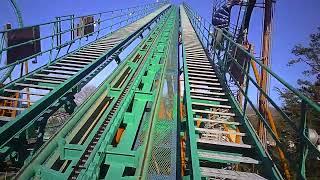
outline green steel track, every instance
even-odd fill
[[[59,108],[64,105],[67,112],[72,113],[75,107],[73,100],[73,96],[77,91],[94,77],[113,60],[111,56],[127,46],[147,29],[163,15],[170,6],[166,5],[143,18],[102,38],[76,50],[71,53],[66,55],[61,58],[31,72],[25,76],[10,83],[0,89],[1,98],[8,96],[12,93],[18,92],[24,94],[28,93],[21,89],[29,88],[38,90],[42,93],[30,94],[40,97],[37,101],[28,108],[9,108],[11,109],[21,111],[15,119],[12,119],[0,128],[0,147],[9,154],[13,150],[17,149],[14,142],[10,144],[10,142],[15,141],[20,135],[25,136],[30,139],[34,136],[42,141],[46,120],[51,115]],[[38,134],[35,132],[25,135],[27,129],[33,126],[41,126]],[[39,147],[41,142],[37,142]],[[13,147],[11,150],[7,147]],[[42,137],[36,137],[40,135]]]
[[[1,155],[11,153],[9,146],[17,148],[25,139],[17,138],[41,119],[46,119],[45,114],[50,115],[53,107],[60,108],[64,103],[71,116],[55,135],[22,161],[24,164],[14,178],[19,179],[180,179],[236,179],[245,180],[284,179],[281,163],[269,148],[263,145],[251,120],[247,114],[247,106],[251,106],[259,122],[263,123],[276,148],[283,152],[287,163],[298,163],[297,176],[301,179],[306,179],[306,161],[320,157],[320,153],[314,140],[310,138],[307,117],[308,110],[313,109],[315,113],[320,113],[320,107],[295,89],[259,61],[253,55],[232,39],[230,33],[225,30],[214,27],[191,9],[186,3],[178,7],[166,4],[145,17],[83,47],[45,66],[40,68],[0,89],[0,94],[19,91],[25,87],[30,87],[48,90],[47,94],[29,108],[23,111],[13,120],[5,124],[0,130],[0,139]],[[257,110],[254,102],[248,95],[248,90],[255,86],[259,92],[265,96],[268,101],[282,117],[285,123],[290,124],[301,139],[301,159],[292,162],[281,140],[271,127],[266,117]],[[295,125],[290,117],[260,87],[258,82],[250,74],[253,61],[282,85],[295,94],[301,103],[301,126]],[[118,54],[148,28],[148,33],[126,58],[116,67],[110,76],[106,77],[97,89],[85,102],[75,109],[72,105],[72,98],[78,86],[83,86],[111,61],[110,57]],[[232,72],[233,65],[237,67],[244,79],[241,85]],[[68,78],[48,78],[52,73],[58,73],[69,76]],[[244,99],[238,100],[231,90],[235,86]],[[47,77],[41,80],[35,76]]]
[[[33,176],[39,176],[45,179],[52,177],[52,175],[60,179],[70,179],[83,178],[87,179],[96,178],[102,178],[96,175],[101,171],[106,171],[105,166],[111,164],[105,177],[121,177],[124,172],[128,168],[138,168],[139,160],[144,158],[137,153],[141,151],[141,147],[134,151],[130,151],[135,142],[133,138],[137,132],[142,119],[152,119],[152,114],[157,102],[159,90],[158,86],[162,86],[163,72],[167,61],[169,48],[168,47],[172,34],[174,28],[169,28],[177,24],[177,13],[175,8],[171,8],[170,12],[166,13],[160,20],[157,26],[134,51],[98,89],[96,93],[82,106],[74,114],[68,122],[54,138],[45,144],[34,157],[30,164],[22,169],[18,177],[22,179],[27,179]],[[114,139],[117,128],[125,126],[121,141],[115,144]],[[121,159],[121,165],[114,163],[115,160],[119,161]]]

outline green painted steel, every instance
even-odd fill
[[[185,95],[184,95],[187,112],[187,142],[189,145],[187,148],[187,156],[191,158],[192,159],[188,161],[191,163],[192,179],[201,179],[200,168],[198,153],[196,152],[197,148],[196,142],[195,140],[197,136],[195,133],[195,129],[193,117],[192,107],[191,103],[192,103],[190,91],[190,86],[188,74],[188,69],[186,65],[186,56],[184,46],[183,47],[182,55],[183,59],[183,65],[184,83]],[[180,16],[184,15],[183,14],[184,9],[181,8],[181,5],[180,8]],[[184,40],[184,35],[182,32],[182,43]]]
[[[59,45],[53,46],[49,49],[45,51],[42,51],[32,56],[27,57],[23,59],[17,59],[15,63],[10,64],[6,66],[0,67],[0,70],[3,70],[19,64],[38,56],[48,52],[52,53],[53,50],[61,48],[76,42],[89,36],[93,35],[97,35],[95,40],[102,35],[102,37],[119,29],[126,26],[131,23],[139,19],[144,17],[153,11],[159,8],[168,3],[167,1],[162,1],[158,3],[152,3],[144,5],[127,8],[110,11],[101,12],[93,14],[89,14],[75,17],[73,16],[63,16],[59,17],[60,19],[30,26],[26,26],[25,28],[36,26],[53,29],[52,35],[48,35],[37,39],[21,43],[8,47],[0,49],[0,53],[5,52],[10,49],[38,41],[45,40],[50,40],[51,44],[55,41],[54,37],[67,33],[73,34],[78,28],[82,28],[88,26],[98,23],[99,27],[98,30],[86,35],[87,36],[82,36],[68,40],[64,43]],[[85,25],[81,25],[77,27],[72,26],[65,30],[60,32],[56,32],[57,25],[67,21],[74,22],[80,20],[81,18],[86,16],[96,16],[99,18],[95,22]],[[77,49],[81,48],[81,47],[88,43],[79,41]],[[3,35],[8,32],[19,28],[14,29],[1,31],[0,30],[0,34]],[[100,23],[109,23],[104,27],[100,27]],[[10,0],[10,1],[14,7],[17,7],[17,4]],[[106,15],[108,18],[101,19],[101,15]],[[101,33],[102,31],[106,31],[106,33]],[[47,25],[49,27],[43,27]],[[50,63],[50,61],[47,62]]]
[[[78,131],[78,127],[73,127],[78,124],[83,124],[88,117],[84,115],[88,112],[92,114],[98,107],[99,103],[100,103],[105,99],[106,95],[104,95],[106,90],[108,90],[112,98],[113,97],[119,97],[119,92],[124,90],[117,88],[119,89],[114,88],[113,92],[111,89],[112,84],[114,84],[118,81],[116,80],[118,74],[120,74],[124,69],[125,68],[129,68],[134,65],[131,64],[133,63],[127,62],[128,60],[127,59],[124,63],[119,66],[106,82],[105,82],[99,87],[97,92],[92,96],[94,97],[89,98],[88,102],[83,105],[60,132],[58,136],[66,137],[71,129],[76,128],[76,131]],[[58,145],[58,138],[54,138],[47,146],[44,151],[48,151],[48,153],[52,153],[55,147],[51,145],[57,143]],[[85,148],[81,146],[78,146],[82,149],[77,148],[73,148],[69,150],[69,148],[64,148],[62,149],[64,150],[60,152],[71,151],[63,154],[74,154],[76,149],[82,150]],[[40,153],[36,159],[34,160],[38,160],[41,159],[42,154],[46,155],[47,153]],[[72,159],[72,156],[67,156],[64,158],[68,159]],[[78,123],[78,121],[82,119],[84,119],[82,123]],[[70,136],[75,136],[72,131]],[[49,171],[44,169],[42,171],[44,172]],[[129,58],[131,59],[134,57],[132,56]],[[32,168],[32,166],[28,167],[26,168]],[[47,155],[45,158],[49,157]],[[73,151],[72,153],[72,149],[74,149]],[[41,163],[44,161],[43,159]],[[80,156],[80,154],[77,155]],[[50,165],[50,160],[49,163]]]
[[[147,29],[160,17],[165,13],[169,6],[166,5],[142,19],[131,24],[126,27],[114,32],[108,36],[103,38],[110,39],[117,34],[126,33],[125,36],[121,34],[121,41],[110,49],[102,53],[89,65],[86,65],[75,74],[74,74],[69,78],[58,85],[47,83],[39,83],[41,87],[49,88],[52,91],[39,100],[29,108],[21,113],[17,118],[7,123],[2,127],[0,129],[0,146],[4,147],[7,145],[12,146],[8,143],[14,138],[24,133],[26,129],[33,125],[37,121],[48,118],[42,118],[44,115],[51,114],[56,110],[62,105],[67,103],[70,95],[76,93],[78,86],[82,86],[86,83],[102,70],[108,64],[113,60],[106,59],[114,53],[125,47]],[[6,89],[10,89],[10,87],[15,87],[17,82],[23,81],[27,78],[42,71],[46,68],[62,60],[68,56],[63,56],[63,57],[53,62],[47,66],[38,69],[32,72],[21,79],[11,82],[0,90],[1,95]],[[99,41],[98,40],[80,49],[80,51]],[[125,30],[128,26],[132,30]],[[85,60],[84,56],[83,60]]]
[[[192,179],[199,179],[204,176],[200,172],[200,162],[204,163],[203,161],[215,163],[224,163],[222,164],[234,163],[239,164],[241,162],[236,157],[240,155],[235,154],[231,154],[227,152],[223,152],[227,149],[220,150],[222,152],[202,150],[197,144],[196,141],[200,138],[199,133],[195,131],[194,119],[193,118],[197,115],[193,111],[191,103],[195,102],[191,97],[189,83],[190,85],[188,74],[188,63],[186,60],[187,57],[184,49],[184,69],[185,89],[187,114],[188,142],[188,152],[191,159],[191,175],[190,173]],[[264,172],[264,176],[274,179],[281,179],[281,176],[263,147],[262,146],[250,122],[247,118],[246,115],[239,106],[235,99],[230,92],[232,91],[226,85],[227,80],[225,76],[218,76],[220,84],[222,85],[222,89],[227,93],[229,101],[231,105],[231,109],[235,112],[237,118],[243,125],[246,131],[245,131],[250,140],[251,139],[259,156],[255,158],[257,158],[263,162]],[[188,15],[188,20],[182,20],[182,23],[185,24],[189,23],[188,21],[189,19],[193,26],[195,21],[199,22],[199,18],[193,19],[193,18],[188,11],[188,7],[184,6],[181,10],[182,19],[186,19],[184,16]],[[207,153],[221,154],[215,158],[216,156],[212,158],[199,158],[198,153]],[[200,103],[209,104],[220,104],[222,101],[217,101],[215,102],[202,100]],[[227,156],[233,155],[231,156],[237,159],[218,159],[222,156]],[[183,34],[188,30],[183,29],[182,33],[183,39],[183,43],[186,41],[185,36],[189,34]],[[202,38],[198,36],[200,43]],[[198,59],[196,53],[194,59]],[[206,47],[203,43],[201,47]],[[188,46],[188,43],[183,45]],[[222,65],[224,63],[218,62]],[[188,26],[184,25],[183,28]],[[195,27],[195,31],[197,30]]]
[[[177,173],[177,167],[179,166],[177,152],[180,150],[176,148],[177,140],[177,135],[178,111],[177,107],[179,106],[178,100],[179,92],[177,87],[179,78],[178,73],[178,49],[179,21],[178,8],[175,7],[168,26],[163,31],[168,34],[163,41],[167,44],[164,47],[165,51],[163,55],[164,60],[163,64],[164,64],[162,75],[158,92],[158,97],[156,106],[154,110],[154,115],[150,121],[149,126],[145,125],[146,133],[145,139],[146,138],[144,145],[146,147],[144,151],[145,155],[140,170],[142,179],[154,179],[158,178],[169,179],[179,179],[179,173]],[[145,131],[142,132],[144,135]]]
[[[247,125],[253,127],[252,126],[247,117],[244,111],[248,105],[252,108],[261,122],[263,122],[268,132],[284,153],[289,163],[294,163],[288,155],[286,147],[278,139],[264,116],[257,110],[253,100],[248,95],[248,88],[256,88],[258,92],[264,95],[274,109],[276,109],[283,119],[285,123],[288,123],[296,134],[301,134],[299,136],[302,140],[302,154],[300,160],[300,169],[297,170],[299,176],[304,179],[306,178],[305,167],[306,157],[309,151],[313,152],[314,158],[320,156],[320,152],[310,140],[308,136],[308,124],[312,124],[312,122],[306,123],[304,115],[307,113],[307,107],[320,114],[320,106],[304,95],[271,70],[270,68],[265,66],[252,54],[246,50],[245,50],[243,46],[233,41],[231,34],[225,30],[223,30],[214,27],[190,8],[187,4],[183,4],[187,12],[190,20],[203,46],[208,50],[208,54],[214,61],[213,63],[217,64],[219,75],[231,98],[233,98],[233,103],[242,114]],[[270,96],[260,88],[259,84],[251,73],[251,67],[249,66],[247,70],[244,66],[240,65],[239,60],[237,55],[241,53],[242,57],[253,61],[263,69],[267,71],[268,74],[271,78],[294,94],[301,101],[302,107],[300,112],[303,126],[298,126],[289,115],[284,112]],[[245,99],[243,104],[239,104],[235,99],[231,93],[230,84],[228,84],[227,77],[230,77],[233,82],[243,95]],[[242,90],[240,85],[230,71],[230,64],[232,64],[238,68],[241,75],[247,78],[245,90]],[[259,141],[252,127],[251,129],[251,133],[254,138]],[[261,154],[266,154],[264,147],[259,147]],[[279,174],[275,168],[271,171],[275,174]]]
[[[273,179],[281,179],[277,170],[278,169],[274,169],[274,165],[262,146],[251,124],[244,113],[231,93],[231,91],[225,82],[227,82],[227,78],[220,75],[219,79],[223,87],[228,94],[228,98],[231,104],[232,109],[236,112],[237,116],[243,118],[240,118],[241,122],[243,123],[246,130],[250,135],[250,137],[253,141],[255,146],[256,146],[259,153],[259,157],[263,162],[266,174],[264,174],[268,176]],[[199,151],[196,144],[192,144],[195,140],[194,141],[196,134],[194,128],[194,119],[189,119],[188,125],[191,126],[188,133],[193,135],[190,136],[189,144],[190,152],[190,156],[192,160],[192,179],[200,179],[201,176],[199,166],[200,159],[195,152]],[[200,34],[204,31],[197,29],[201,26],[199,20],[199,19],[203,19],[197,16],[193,17],[188,6],[184,5],[184,11],[185,9],[189,19],[196,31],[200,42],[201,42],[203,47],[208,47],[207,44],[203,44],[203,38],[206,35]],[[186,86],[187,110],[188,112],[192,112],[191,104],[188,107],[188,101],[192,102],[192,100],[187,98],[190,96],[188,90],[191,87]],[[212,162],[228,163],[232,163],[232,160],[225,161],[221,161],[217,159]],[[217,62],[222,66],[221,69],[228,69],[222,65],[226,65],[225,62]],[[185,80],[186,84],[189,84],[187,75],[185,75]],[[185,74],[188,74],[188,70],[185,68]],[[193,114],[188,114],[188,118],[193,116]],[[196,163],[196,170],[194,170],[194,163]],[[185,65],[187,63],[184,57]],[[215,36],[212,40],[216,40]],[[203,102],[209,104],[211,102]],[[225,152],[220,152],[225,154]],[[215,49],[212,50],[215,51]],[[238,161],[233,161],[236,162]]]
[[[153,46],[152,50],[148,56],[146,61],[139,74],[135,79],[132,86],[124,100],[124,102],[118,112],[115,119],[112,120],[113,123],[105,137],[102,141],[103,142],[99,149],[97,154],[93,158],[91,163],[86,167],[91,167],[84,171],[83,170],[82,178],[87,179],[95,178],[99,171],[108,171],[104,178],[105,179],[120,179],[123,175],[127,178],[131,178],[135,179],[139,177],[146,177],[146,169],[145,165],[148,154],[147,155],[148,149],[152,146],[150,134],[153,128],[155,112],[156,107],[159,106],[159,96],[160,90],[163,85],[164,72],[168,59],[168,55],[171,36],[178,28],[173,28],[177,20],[177,10],[173,9],[170,14],[160,31],[161,32]],[[139,126],[142,122],[145,121],[144,127],[140,127],[144,129],[144,134],[143,144],[140,144],[132,150],[136,140],[132,137],[137,137]],[[121,137],[120,142],[116,145],[110,145],[115,135],[115,130],[121,125],[125,125],[125,129]],[[108,165],[108,170],[99,168],[102,164]],[[132,174],[125,174],[127,168],[132,168]],[[131,112],[125,110],[131,107]],[[151,109],[147,111],[147,107]]]
[[[180,8],[167,4],[142,19],[82,47],[80,41],[79,46],[70,56],[76,55],[86,48],[92,48],[91,55],[108,40],[120,38],[118,43],[98,56],[93,62],[85,66],[58,86],[53,81],[28,84],[52,90],[30,108],[20,114],[15,120],[8,123],[0,129],[0,154],[17,153],[11,149],[11,140],[22,134],[39,119],[49,117],[48,110],[57,109],[66,104],[66,108],[72,113],[71,117],[55,135],[28,158],[24,156],[25,164],[15,177],[19,179],[197,179],[261,179],[283,179],[282,173],[267,148],[263,146],[247,114],[248,105],[252,108],[255,114],[265,126],[278,147],[285,153],[286,158],[290,161],[286,148],[273,131],[267,119],[261,114],[248,94],[250,88],[255,87],[279,113],[285,122],[291,124],[293,129],[299,134],[302,140],[298,174],[301,179],[306,179],[306,165],[307,157],[312,154],[319,157],[320,153],[311,142],[308,136],[309,123],[307,117],[308,110],[312,109],[320,113],[320,106],[312,101],[287,83],[240,45],[233,41],[229,32],[214,27],[190,8],[187,4],[182,4]],[[298,97],[301,102],[301,120],[299,127],[293,121],[259,85],[252,75],[251,61],[255,62],[273,78]],[[124,61],[120,63],[110,76],[106,78],[92,95],[75,110],[72,104],[72,95],[112,60],[106,59],[112,55],[118,56],[120,52],[139,36],[142,40]],[[33,75],[57,64],[68,58],[69,54],[60,58],[55,58],[50,54],[49,63],[18,80],[12,81],[0,90],[0,95],[6,88],[17,87],[17,83],[32,81]],[[179,30],[181,35],[182,53],[183,101],[181,101],[179,54]],[[231,66],[237,67],[244,80],[244,88],[231,73]],[[186,159],[181,159],[181,149],[185,146],[180,142],[182,132],[186,134]],[[231,91],[235,86],[243,96],[245,101],[239,102]],[[48,23],[58,23],[75,17],[63,16],[56,21]],[[184,104],[185,118],[180,112],[180,102]],[[64,33],[56,31],[53,35],[45,38],[51,38]],[[186,165],[186,171],[181,173],[183,161]],[[146,29],[150,30],[144,38],[142,34]],[[62,46],[52,44],[52,49]],[[28,59],[17,61],[17,65]],[[71,73],[67,68],[63,73]],[[13,64],[0,69],[10,68]],[[10,48],[1,49],[0,53]],[[234,83],[230,85],[229,79]]]
[[[117,69],[112,74],[98,89],[74,114],[54,138],[41,148],[29,165],[23,168],[18,176],[20,178],[27,179],[33,176],[37,176],[45,179],[53,177],[64,179],[74,177],[86,179],[91,178],[97,178],[101,164],[109,162],[113,162],[115,157],[120,162],[131,167],[133,163],[138,162],[137,158],[131,157],[141,151],[130,151],[134,141],[134,135],[137,131],[139,126],[139,121],[144,118],[145,109],[155,102],[158,90],[157,86],[160,86],[159,76],[162,76],[167,54],[166,44],[169,37],[170,33],[162,30],[163,26],[170,30],[170,24],[172,27],[172,19],[176,18],[176,13],[170,10],[171,13],[167,12],[160,20],[157,26],[149,35]],[[103,126],[105,121],[111,113],[114,113],[108,121],[107,125],[100,137],[97,141],[96,146],[90,153],[90,155],[86,160],[84,167],[77,169],[78,165],[83,153],[86,153],[87,148],[92,145],[92,141],[97,133],[100,133],[99,128]],[[120,125],[125,126],[125,130],[116,148],[111,145],[117,130]],[[107,176],[118,172],[119,174],[113,177],[122,176],[125,167],[113,165],[109,169]],[[89,118],[96,118],[95,127],[88,131],[86,124]],[[66,167],[60,166],[60,172],[57,166],[62,159]],[[132,108],[130,113],[126,110],[128,107]],[[78,139],[85,137],[84,142]],[[169,14],[175,18],[168,18]],[[117,106],[114,112],[111,111]],[[121,86],[118,82],[123,82]],[[82,173],[74,172],[76,170]],[[124,77],[120,75],[128,75]],[[84,131],[89,133],[81,133]],[[117,104],[118,100],[121,103]],[[108,154],[105,160],[106,153]]]

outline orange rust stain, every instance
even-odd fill
[[[180,141],[181,157],[181,175],[183,176],[185,175],[186,167],[187,167],[186,160],[186,154],[185,139],[185,133],[184,135],[181,139]]]
[[[120,127],[117,131],[116,135],[116,139],[115,140],[117,144],[119,143],[123,133],[125,129]]]

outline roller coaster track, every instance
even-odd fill
[[[100,157],[103,151],[98,149],[104,149],[112,144],[114,148],[113,153],[109,152],[110,156],[117,153],[120,149],[130,151],[135,139],[130,139],[130,143],[124,140],[114,143],[114,137],[116,134],[113,126],[120,126],[120,124],[127,124],[122,136],[125,140],[126,133],[131,133],[132,129],[136,131],[143,117],[150,105],[156,104],[157,92],[152,90],[162,83],[161,79],[156,80],[158,75],[162,76],[167,57],[166,56],[168,49],[166,44],[170,36],[170,26],[173,26],[176,21],[176,9],[171,9],[160,20],[157,26],[151,31],[149,35],[130,56],[117,69],[110,78],[101,85],[94,96],[91,97],[71,118],[61,131],[41,149],[29,166],[20,173],[17,177],[22,178],[30,178],[30,176],[35,175],[35,169],[31,168],[41,165],[57,171],[57,177],[72,179],[77,179],[79,176],[88,178],[91,174],[89,169],[95,167],[99,169],[104,160],[93,161],[93,158],[104,159],[104,156]],[[125,122],[131,120],[121,120],[116,118],[121,117],[127,118],[128,112],[125,108],[131,109],[134,104],[140,104],[139,109],[132,110],[132,116],[139,122]],[[62,146],[64,153],[59,153],[59,147],[58,142],[60,138],[65,139]],[[71,151],[78,151],[78,159],[68,157],[68,153],[75,153]],[[114,164],[110,164],[107,177],[113,173]],[[46,174],[49,170],[44,169],[40,174]],[[168,32],[161,29],[168,28]],[[116,77],[117,74],[123,74],[119,77]],[[157,44],[158,49],[153,49]],[[96,177],[92,171],[92,177]],[[133,105],[129,102],[132,101]]]
[[[10,120],[5,125],[1,127],[0,132],[1,136],[0,141],[1,147],[5,146],[10,140],[18,134],[24,131],[36,121],[39,120],[44,113],[52,114],[53,110],[50,110],[50,105],[53,105],[57,100],[64,101],[69,98],[61,99],[66,96],[77,87],[77,85],[84,84],[91,79],[107,65],[113,60],[108,59],[111,55],[138,36],[163,14],[163,12],[168,8],[168,4],[158,10],[143,18],[111,34],[85,46],[76,51],[61,58],[53,62],[48,65],[35,70],[27,75],[8,84],[0,90],[1,97],[0,98],[4,100],[10,100],[14,99],[10,97],[11,93],[29,94],[40,97],[36,102],[28,108],[4,107],[0,107],[0,109],[10,108],[10,110],[22,111],[15,119],[10,119],[6,117],[3,117],[4,120]],[[42,94],[38,93],[36,94],[24,91],[21,90],[27,88],[33,88],[37,90],[41,90]],[[22,99],[16,99],[16,101],[26,101]]]
[[[29,154],[23,154],[24,145],[19,155],[27,156],[18,160],[22,164],[14,175],[16,179],[191,179],[199,180],[204,179],[283,179],[288,176],[284,170],[290,166],[290,173],[296,178],[307,179],[306,171],[307,157],[311,159],[320,157],[318,147],[317,130],[312,130],[309,125],[308,113],[320,114],[320,106],[298,91],[265,66],[244,46],[235,42],[232,33],[224,29],[227,25],[226,11],[238,1],[229,1],[213,18],[225,21],[214,25],[207,22],[185,3],[179,7],[168,4],[163,5],[152,13],[124,27],[50,63],[33,71],[25,76],[9,83],[0,89],[1,98],[5,100],[24,101],[12,97],[12,93],[29,93],[23,88],[34,88],[46,92],[42,97],[29,107],[0,107],[4,109],[20,111],[15,118],[4,124],[0,130],[0,138],[2,167],[7,162],[13,162],[18,145],[26,143],[24,137],[34,124],[42,120],[46,121],[53,111],[64,105],[66,110],[70,113],[70,117],[54,135],[46,142],[42,143]],[[269,76],[282,85],[295,95],[301,104],[301,121],[298,126],[293,120],[260,86],[258,80],[252,77],[253,62],[267,72]],[[277,134],[268,119],[258,111],[254,100],[247,93],[253,87],[264,96],[268,103],[274,107],[283,122],[288,124],[301,140],[297,146],[301,147],[300,159],[291,159],[281,136]],[[96,76],[124,49],[139,36],[143,39],[136,46],[101,84],[92,95],[76,108],[72,107],[72,99],[77,87],[81,87]],[[256,122],[263,123],[268,133],[268,138],[274,143],[266,148],[261,142],[254,126]],[[247,112],[249,106],[254,112],[256,119],[249,119]],[[233,92],[234,88],[244,96],[240,101]],[[274,149],[284,153],[275,153]],[[278,154],[284,155],[279,159]]]

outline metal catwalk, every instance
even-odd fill
[[[62,17],[51,24],[59,27],[63,21],[71,21],[71,27],[66,32],[71,31],[72,40],[66,42],[67,46],[60,45],[47,51],[50,55],[47,63],[15,79],[6,77],[0,92],[1,114],[0,141],[1,172],[15,179],[198,179],[282,179],[289,176],[286,170],[291,162],[279,137],[266,117],[261,115],[248,95],[248,90],[253,87],[257,88],[282,116],[287,123],[292,121],[288,115],[280,109],[260,86],[258,80],[254,78],[251,64],[256,63],[272,77],[295,94],[302,103],[301,113],[305,114],[310,108],[319,113],[320,107],[288,84],[258,60],[242,44],[236,43],[231,34],[226,30],[229,13],[224,13],[222,17],[223,9],[214,15],[215,24],[208,23],[185,3],[178,7],[165,1],[112,12],[112,18],[106,19],[110,24],[106,29],[120,25],[116,29],[108,31],[100,36],[103,12],[80,18],[82,23],[88,22],[80,32],[79,38],[75,39],[74,17],[69,18]],[[112,63],[117,61],[117,66],[112,72],[82,104],[76,105],[74,101],[74,95]],[[263,145],[247,113],[248,104],[252,108],[259,121],[264,124],[275,144],[275,152]],[[320,155],[313,140],[307,135],[307,118],[302,118],[302,126],[292,125],[293,129],[304,139],[302,157],[306,157],[309,150],[316,157]],[[69,114],[67,121],[47,140],[43,139],[48,120],[55,112],[62,110]],[[12,74],[12,69],[29,61],[38,55],[34,54],[0,68]],[[52,59],[51,53],[73,44],[79,40],[79,46],[71,51]],[[120,60],[119,55],[137,39],[141,39],[124,59]],[[300,177],[305,178],[305,158],[301,158],[298,170]],[[28,43],[35,43],[39,38],[1,49],[1,53]],[[62,30],[49,37],[54,42],[61,41],[59,34],[64,34]],[[244,99],[239,100],[233,92],[235,86]],[[81,45],[81,39],[86,39],[87,44]],[[235,4],[224,4],[225,9]],[[88,42],[94,33],[99,34]],[[2,35],[14,30],[5,30]],[[225,20],[219,24],[219,17]],[[94,24],[99,26],[98,30],[94,28]],[[114,18],[120,17],[117,22]]]

